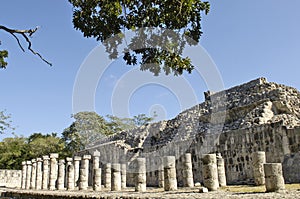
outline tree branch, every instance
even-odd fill
[[[37,27],[34,29],[23,30],[11,29],[6,27],[2,25],[0,25],[0,31],[1,29],[9,33],[16,39],[19,46],[24,53],[25,51],[22,45],[21,44],[19,39],[16,34],[18,34],[22,35],[28,44],[28,50],[32,52],[35,56],[36,55],[46,63],[51,66],[52,66],[52,63],[49,62],[45,59],[43,57],[40,53],[37,52],[32,49],[32,44],[29,38],[30,37],[38,30],[38,27]]]

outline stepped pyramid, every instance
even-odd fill
[[[150,124],[127,131],[122,132],[95,142],[90,145],[85,151],[90,153],[97,149],[103,154],[103,161],[110,162],[122,160],[129,162],[138,156],[146,157],[153,171],[156,170],[155,164],[159,164],[159,157],[167,155],[175,155],[180,165],[180,157],[186,152],[192,153],[195,179],[201,181],[201,155],[205,153],[214,153],[219,152],[224,157],[229,183],[245,182],[250,181],[253,177],[251,166],[251,153],[260,150],[266,151],[267,161],[284,163],[283,168],[285,172],[285,177],[287,181],[294,182],[296,178],[300,181],[300,171],[295,175],[295,169],[300,169],[296,166],[300,164],[296,158],[300,149],[300,93],[295,88],[275,83],[269,82],[264,78],[259,78],[247,83],[222,91],[215,93],[209,91],[204,93],[205,97],[205,101],[181,113],[173,119]],[[156,176],[150,173],[149,180],[155,185]]]

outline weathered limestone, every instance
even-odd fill
[[[31,160],[32,164],[31,178],[30,185],[30,189],[35,189],[36,177],[36,159],[33,159]]]
[[[188,187],[194,187],[193,173],[192,168],[192,162],[191,153],[186,153],[185,155],[184,153],[183,162],[183,186]]]
[[[225,167],[224,160],[219,152],[217,155],[217,166],[218,176],[219,186],[222,187],[226,186],[227,182],[226,184],[226,176]]]
[[[65,161],[66,160],[63,159],[59,160],[58,165],[58,172],[57,187],[58,190],[64,190],[65,186]]]
[[[93,157],[93,169],[98,169],[99,168],[100,156],[100,152],[96,150],[95,152],[94,150]]]
[[[281,163],[266,163],[262,166],[264,167],[265,181],[266,192],[276,192],[285,190],[285,184],[282,171],[282,167]]]
[[[164,186],[164,168],[163,164],[160,164],[158,168],[158,187],[163,188]]]
[[[257,186],[266,184],[265,183],[265,179],[264,168],[263,164],[267,163],[266,162],[266,158],[265,153],[264,151],[257,151],[259,152],[254,152],[252,155],[252,160],[253,174],[255,183]]]
[[[127,169],[127,165],[125,164],[121,164],[121,186],[122,190],[124,188],[126,188],[126,183]]]
[[[114,163],[115,164],[111,164],[111,191],[120,191],[121,189],[121,173],[120,164]]]
[[[105,188],[111,188],[111,165],[110,163],[106,163],[105,165],[104,178],[104,184]]]
[[[177,190],[177,186],[176,171],[176,163],[175,156],[167,156],[163,158],[164,172],[164,190],[166,191],[170,191]]]
[[[202,168],[203,180],[204,186],[208,188],[209,191],[215,191],[217,190],[219,186],[218,177],[217,162],[216,155],[214,154],[204,154],[202,158],[202,162],[203,164]]]
[[[138,192],[142,192],[146,191],[146,159],[144,158],[137,158],[135,161],[135,168],[136,170],[134,174],[135,174],[135,191]]]
[[[42,182],[42,188],[43,190],[47,190],[48,189],[49,179],[49,161],[50,159],[48,155],[44,156],[43,157],[43,167]]]
[[[80,173],[80,178],[79,189],[82,190],[86,190],[88,188],[88,184],[89,168],[89,160],[91,159],[91,155],[85,155],[82,157]]]
[[[21,188],[24,189],[26,188],[26,174],[27,168],[26,161],[23,161],[22,164],[22,173],[21,184]]]
[[[59,155],[56,153],[51,153],[50,156],[50,168],[49,185],[49,190],[54,190],[56,189],[57,173],[57,159]]]
[[[26,161],[27,168],[26,173],[26,184],[25,188],[28,189],[30,189],[31,176],[32,170],[32,162],[30,161]]]
[[[37,158],[36,161],[37,161],[36,170],[36,176],[35,189],[39,190],[42,189],[42,158]]]
[[[74,179],[75,186],[76,188],[79,184],[79,175],[80,165],[81,157],[79,156],[74,156]]]
[[[67,175],[68,173],[67,178],[67,190],[74,190],[75,186],[74,179],[75,181],[74,176],[74,168],[73,164],[68,164],[67,167]]]
[[[97,150],[93,152],[93,158],[92,165],[93,163],[92,170],[92,178],[94,181],[94,174],[95,176],[94,170],[99,168],[100,158],[100,152]],[[94,185],[94,182],[93,183]]]
[[[93,184],[93,190],[96,191],[100,191],[101,189],[101,168],[96,168],[94,169]]]
[[[80,171],[79,176],[80,174],[79,181],[79,190],[87,190],[88,188],[88,176],[86,174],[85,169],[82,169],[81,167]]]
[[[68,187],[69,180],[68,176],[69,176],[69,168],[67,168],[71,165],[73,165],[73,158],[69,157],[66,157],[66,170],[65,168],[66,172],[65,177],[66,175],[65,183],[65,187]],[[73,171],[70,175],[73,175],[73,184],[74,182],[74,165],[73,167]],[[74,185],[75,187],[75,184]]]

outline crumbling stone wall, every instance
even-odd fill
[[[0,186],[3,187],[21,187],[21,170],[0,170]]]

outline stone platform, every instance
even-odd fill
[[[176,191],[165,192],[160,188],[148,188],[146,192],[140,193],[135,192],[133,187],[131,187],[119,192],[114,192],[107,190],[103,189],[102,191],[96,192],[91,190],[81,191],[50,191],[24,190],[8,188],[0,188],[1,197],[7,198],[42,199],[50,199],[54,198],[59,199],[80,198],[99,199],[113,199],[117,198],[128,199],[136,199],[169,198],[187,198],[191,199],[196,198],[204,198],[208,199],[213,198],[254,198],[262,199],[267,198],[285,198],[289,198],[293,199],[300,198],[300,189],[287,189],[287,191],[282,193],[273,193],[253,192],[245,191],[235,192],[235,190],[229,187],[226,187],[220,190],[212,192],[206,193],[199,193],[199,187],[191,188],[181,188]],[[256,189],[253,187],[254,191]]]

